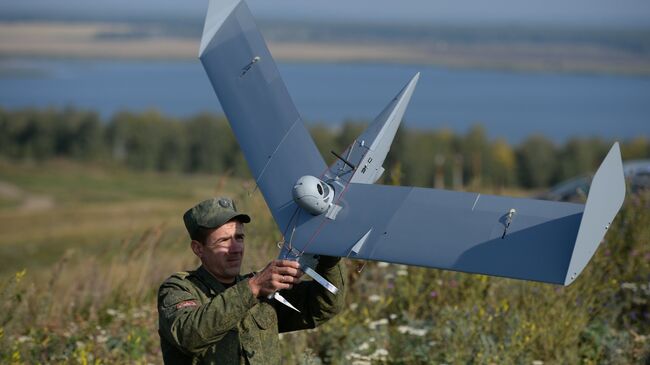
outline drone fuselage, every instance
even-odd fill
[[[321,180],[313,176],[305,175],[298,179],[292,190],[292,195],[294,200],[298,206],[313,215],[319,215],[328,211],[334,199],[334,188]]]

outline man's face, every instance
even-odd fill
[[[235,280],[240,271],[244,250],[244,228],[242,223],[238,221],[230,221],[218,228],[211,231],[207,236],[204,243],[193,240],[191,244],[193,252],[198,256],[206,269],[219,281],[223,283],[230,283]]]

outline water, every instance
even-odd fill
[[[617,76],[498,72],[494,71],[438,68],[421,66],[350,64],[282,63],[279,67],[291,95],[305,120],[336,125],[347,119],[371,120],[417,71],[421,71],[421,77],[406,114],[404,125],[411,128],[432,129],[446,127],[462,133],[475,123],[484,124],[491,138],[502,137],[514,144],[533,133],[543,133],[559,143],[572,136],[598,136],[608,138],[628,138],[640,135],[650,136],[650,78]],[[72,106],[96,110],[106,119],[119,110],[137,111],[154,108],[168,115],[183,117],[205,111],[221,113],[220,106],[198,61],[94,61],[72,60],[5,60],[0,63],[0,106],[7,108],[56,106]]]

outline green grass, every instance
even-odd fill
[[[250,181],[222,177],[173,174],[135,173],[109,166],[97,167],[58,161],[37,165],[15,165],[0,162],[0,180],[15,185],[23,195],[0,206],[0,363],[106,364],[119,363],[162,363],[158,345],[155,294],[159,283],[174,272],[198,266],[190,250],[181,220],[184,211],[199,200],[216,194],[234,196],[241,210],[252,213],[253,222],[247,226],[246,270],[257,269],[277,255],[276,243],[280,237],[263,200]],[[629,197],[591,263],[573,285],[566,287],[436,270],[368,263],[360,274],[355,269],[361,263],[347,260],[350,271],[347,310],[317,330],[284,335],[281,341],[286,364],[442,364],[620,364],[643,363],[650,353],[650,195]],[[34,195],[53,199],[50,206],[25,207],[25,199]]]
[[[120,166],[110,165],[100,167],[89,165],[81,165],[65,161],[58,161],[25,165],[16,165],[0,160],[0,180],[14,184],[34,194],[46,194],[55,198],[59,204],[68,205],[74,205],[80,203],[108,202],[159,198],[167,200],[175,200],[191,198],[198,194],[213,190],[220,181],[216,178],[210,176],[155,173],[134,173]]]
[[[197,201],[220,193],[233,194],[240,182],[208,176],[154,173],[136,173],[117,167],[101,167],[58,161],[40,164],[12,164],[0,161],[0,181],[13,186],[20,196],[3,199],[0,209],[0,273],[51,264],[69,249],[78,250],[88,254],[94,254],[118,245],[121,241],[131,236],[139,235],[148,228],[162,224],[170,227],[176,237],[182,236],[182,214]],[[29,203],[40,199],[41,203]]]

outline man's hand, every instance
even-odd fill
[[[249,280],[248,283],[254,296],[259,297],[266,297],[275,292],[284,289],[291,289],[293,285],[300,282],[300,278],[303,274],[298,261],[282,260],[275,260],[270,263],[260,272]]]

